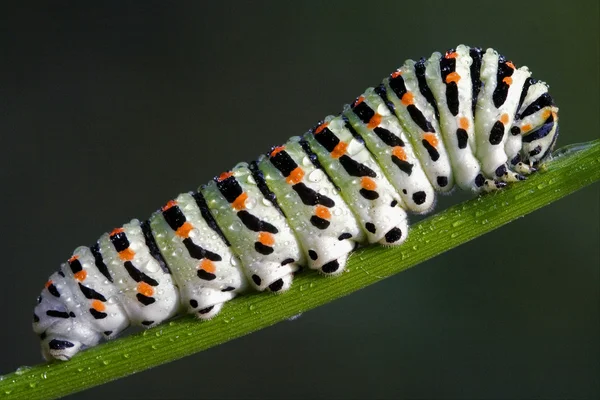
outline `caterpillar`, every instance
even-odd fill
[[[304,266],[330,276],[342,273],[350,253],[361,244],[401,245],[408,236],[408,212],[423,214],[433,210],[437,193],[449,193],[456,187],[476,193],[497,191],[510,183],[525,179],[551,153],[558,136],[558,111],[545,83],[531,78],[527,67],[518,67],[494,50],[459,46],[442,54],[438,52],[418,61],[408,60],[376,87],[368,88],[339,114],[328,116],[303,135],[290,138],[285,144],[274,147],[254,161],[236,165],[193,192],[184,193],[167,202],[146,221],[133,220],[101,236],[95,245],[78,247],[45,284],[33,313],[33,329],[40,339],[44,358],[68,360],[81,350],[115,337],[131,325],[153,327],[185,310],[203,320],[216,316],[227,301],[250,290],[283,292],[291,286],[294,275]]]

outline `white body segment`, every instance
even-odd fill
[[[206,222],[193,196],[187,192],[179,195],[174,201],[169,203],[151,217],[150,224],[160,250],[171,270],[174,279],[179,289],[182,304],[188,311],[203,319],[208,319],[217,314],[225,302],[246,290],[248,286],[240,260],[233,253],[217,232]]]
[[[354,137],[347,127],[343,117],[327,116],[322,125],[324,131],[305,134],[306,138],[319,160],[324,169],[340,189],[343,197],[353,211],[364,230],[370,243],[382,242],[384,244],[400,244],[406,239],[408,227],[407,215],[402,206],[402,200],[362,142]],[[334,149],[327,149],[319,142],[325,135],[333,135],[339,142]],[[386,234],[395,229],[399,230],[397,240],[390,241],[386,240]],[[350,174],[352,167],[355,171]]]
[[[146,244],[139,221],[135,219],[109,234],[104,234],[99,240],[100,250],[107,266],[114,280],[115,286],[119,288],[121,294],[120,300],[129,317],[131,323],[135,325],[154,326],[173,316],[178,312],[180,307],[179,294],[170,274],[164,271],[156,259],[152,257]],[[115,248],[116,237],[124,234],[129,243],[128,247],[120,251]]]
[[[379,95],[373,88],[368,88],[353,105],[344,107],[344,114],[349,120],[354,129],[362,136],[368,149],[373,155],[387,177],[401,197],[407,209],[417,213],[424,213],[432,209],[435,203],[435,192],[423,169],[407,133]],[[363,121],[359,115],[364,115],[365,120],[369,117],[369,121]]]
[[[241,259],[247,276],[257,290],[269,288],[273,291],[287,290],[291,284],[294,272],[305,263],[304,255],[294,234],[283,216],[270,200],[264,197],[246,163],[240,163],[233,168],[230,174],[219,181],[227,191],[230,185],[238,185],[241,189],[239,196],[229,202],[220,190],[217,182],[212,181],[200,190],[206,199],[207,204],[224,234],[231,243],[233,252]]]
[[[315,166],[300,144],[300,138],[294,136],[283,146],[277,148],[270,153],[270,157],[261,156],[257,163],[264,176],[265,182],[277,197],[290,225],[302,245],[309,268],[314,269],[323,268],[323,272],[333,274],[341,273],[344,269],[348,254],[355,248],[357,243],[364,242],[365,236],[351,210],[342,198],[339,192],[323,171]],[[281,171],[290,172],[287,176]]]
[[[475,116],[476,156],[480,160],[483,172],[490,177],[497,176],[498,169],[506,165],[508,157],[505,151],[505,146],[509,129],[512,125],[523,85],[530,74],[526,67],[515,69],[511,76],[506,78],[510,78],[508,93],[504,102],[498,108],[494,103],[494,93],[500,82],[497,82],[499,58],[499,54],[494,50],[488,49],[484,55],[481,72],[481,80],[483,84],[482,91],[478,98]],[[515,180],[508,177],[508,180]]]

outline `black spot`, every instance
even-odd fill
[[[519,127],[517,126],[513,126],[512,128],[511,126],[510,132],[515,136],[521,133],[521,131]]]
[[[251,278],[252,278],[253,282],[258,286],[260,286],[262,281],[260,277],[258,275],[254,274],[253,274]]]
[[[223,196],[229,203],[233,203],[244,191],[235,177],[236,176],[231,175],[225,179],[219,181],[219,177],[215,177],[214,180],[219,190]]]
[[[282,173],[284,177],[287,177],[299,166],[285,150],[281,150],[274,155],[269,154],[269,159],[272,164]],[[270,153],[275,149],[272,148]]]
[[[42,298],[43,297],[39,296],[37,298],[37,302],[39,305],[42,301]]]
[[[431,91],[427,84],[425,74],[426,67],[425,66],[425,59],[421,58],[415,65],[415,72],[421,94],[426,98],[430,105],[434,108],[436,119],[439,119],[439,112],[437,106],[437,104]]]
[[[192,308],[196,308],[198,307],[198,303],[195,299],[191,299],[190,298],[189,303]]]
[[[247,211],[246,210],[238,211],[237,215],[244,225],[249,229],[255,232],[265,231],[274,234],[278,233],[278,229],[276,227],[269,223],[261,220]]]
[[[156,301],[155,298],[147,296],[141,293],[137,293],[136,296],[137,300],[141,303],[146,306],[152,304]]]
[[[402,233],[401,229],[395,227],[386,233],[385,238],[387,243],[393,243],[398,241],[402,237]]]
[[[319,229],[323,230],[330,226],[330,221],[327,220],[319,217],[315,215],[312,215],[310,219],[311,224]]]
[[[39,322],[40,320],[38,316],[34,313],[33,314],[33,322]]]
[[[216,275],[207,271],[203,269],[198,269],[197,272],[197,276],[201,279],[209,281],[216,279]]]
[[[47,336],[46,332],[42,332],[39,337],[40,337],[41,340],[44,340]]]
[[[324,127],[319,133],[313,133],[315,138],[328,152],[332,152],[339,143],[340,141],[338,137],[327,127]],[[321,124],[317,125],[321,127]]]
[[[505,165],[500,165],[495,171],[495,175],[499,177],[500,177],[504,176],[507,172],[507,169]]]
[[[90,308],[89,311],[92,316],[96,319],[103,319],[107,317],[107,314],[103,312],[100,312],[94,309],[95,308]]]
[[[407,194],[408,193],[406,189],[404,189],[402,190],[403,194]]]
[[[390,131],[384,128],[376,127],[374,129],[374,133],[387,145],[391,147],[395,147],[397,146],[404,147],[405,145],[403,141],[397,136]]]
[[[113,279],[109,272],[107,267],[103,260],[102,256],[99,249],[99,246],[100,245],[96,244],[90,248],[95,260],[95,264],[98,270],[111,282],[113,282]]]
[[[231,286],[229,286],[223,289],[221,289],[221,292],[227,292],[235,290],[235,287]]]
[[[150,226],[150,222],[147,220],[141,223],[141,228],[144,236],[145,242],[151,256],[157,261],[163,272],[170,274],[171,272],[168,266],[159,249],[153,234]]]
[[[58,318],[63,318],[65,319],[69,318],[69,314],[66,312],[59,311],[55,310],[47,310],[46,313],[47,316]]]
[[[58,275],[64,278],[65,276],[65,275],[62,271],[58,271]]]
[[[48,345],[50,349],[55,350],[63,350],[69,348],[74,347],[74,343],[64,340],[63,340],[54,339],[50,341]]]
[[[88,299],[101,300],[99,301],[106,302],[106,298],[101,294],[90,288],[85,286],[80,283],[78,283],[80,290],[84,296]]]
[[[295,261],[293,258],[288,258],[284,260],[281,263],[282,266],[292,263]]]
[[[127,249],[128,248],[130,244],[126,235],[125,232],[119,232],[110,236],[110,239],[113,245],[117,252],[120,252]]]
[[[510,162],[512,166],[517,165],[520,161],[521,163],[521,155],[519,152]]]
[[[320,194],[307,186],[302,182],[291,186],[297,193],[305,205],[314,206],[319,204],[330,208],[335,206],[335,202],[330,198],[324,195]]]
[[[472,106],[473,114],[475,114],[476,104],[478,96],[481,86],[480,73],[482,62],[482,49],[478,48],[470,48],[469,54],[473,60],[470,68],[470,72],[472,83]]]
[[[542,127],[537,130],[526,135],[522,139],[524,143],[529,143],[536,140],[546,137],[551,131],[554,126],[554,119],[552,115],[546,119]]]
[[[70,311],[72,312],[69,312],[69,315],[71,318],[75,318],[77,316],[73,313],[75,312]]]
[[[493,126],[490,133],[489,137],[489,141],[491,145],[496,145],[500,144],[504,135],[504,124],[500,121],[496,121]]]
[[[396,206],[398,203],[398,201],[397,200],[393,200],[390,204],[390,205],[392,208]]]
[[[268,286],[269,288],[272,292],[276,292],[282,289],[284,283],[282,278],[279,279],[272,283]]]
[[[551,106],[553,105],[553,101],[550,95],[547,92],[543,94],[533,102],[520,114],[519,119],[522,119],[536,112],[545,107]]]
[[[158,286],[158,282],[144,273],[139,270],[133,265],[131,261],[126,261],[124,264],[125,268],[132,279],[137,282],[144,282],[152,286]]]
[[[423,132],[427,132],[434,133],[436,132],[431,124],[425,117],[421,111],[413,104],[407,106],[407,110],[412,119],[419,127]]]
[[[402,98],[407,92],[407,91],[403,77],[400,75],[398,75],[394,77],[390,77],[389,82],[389,86],[399,99],[403,99]]]
[[[145,326],[148,326],[154,324],[154,321],[148,320],[144,320],[146,321],[142,321],[141,324]]]
[[[342,233],[338,238],[338,240],[342,241],[343,240],[352,238],[352,234],[348,233]]]
[[[47,288],[50,293],[54,296],[56,297],[60,297],[60,294],[57,289],[55,285],[54,284],[50,284]]]
[[[257,241],[256,243],[255,241],[255,250],[259,253],[263,255],[268,255],[273,253],[274,251],[273,247],[268,246],[263,244],[262,243]]]
[[[426,200],[426,193],[423,191],[420,191],[413,193],[412,198],[415,203],[415,204],[419,205],[423,204]]]
[[[339,269],[339,264],[337,260],[333,260],[325,264],[321,267],[321,270],[325,273],[333,273]]]
[[[432,145],[427,140],[423,139],[422,141],[422,145],[424,146],[428,153],[430,157],[434,162],[438,160],[440,156],[440,155],[436,148]]]
[[[367,222],[365,225],[366,230],[371,233],[374,234],[376,232],[376,228],[374,224],[370,222]]]
[[[357,177],[361,177],[366,176],[374,178],[378,175],[371,169],[365,165],[358,162],[353,159],[347,155],[344,155],[339,158],[339,162],[349,175]]]
[[[359,192],[362,196],[368,200],[375,200],[379,198],[379,195],[377,191],[361,188],[359,191]]]
[[[468,143],[468,135],[467,131],[461,128],[458,128],[456,132],[459,149],[465,149]]]
[[[267,184],[263,174],[261,170],[260,170],[256,161],[252,161],[249,165],[249,168],[255,181],[257,186],[265,198],[270,201],[277,210],[284,216],[283,210],[281,209],[276,196],[270,189]]]
[[[485,182],[485,178],[482,174],[478,174],[475,179],[475,183],[477,187],[479,187],[483,186]]]
[[[224,243],[228,246],[230,246],[230,244],[217,224],[214,218],[210,212],[207,205],[206,201],[202,195],[202,194],[198,192],[194,192],[192,195],[195,201],[201,212],[203,218],[210,228],[220,236]]]
[[[182,241],[191,257],[196,259],[201,260],[205,258],[211,261],[221,261],[222,257],[218,254],[209,251],[194,243],[192,239],[188,237]]]
[[[214,307],[214,304],[213,306],[207,307],[198,311],[199,314],[206,314],[210,312]]]
[[[318,258],[318,254],[313,250],[309,250],[308,252],[309,256],[311,259],[312,260],[317,260]]]
[[[371,119],[375,114],[375,112],[366,104],[367,103],[363,101],[357,105],[352,106],[352,111],[356,114],[363,123],[368,124]]]
[[[538,155],[541,151],[541,146],[537,145],[533,150],[529,152],[529,156],[533,156]]]
[[[437,177],[437,182],[440,187],[444,187],[448,185],[448,178],[444,176],[441,176]]]
[[[103,333],[105,336],[109,336],[111,335],[113,331],[109,330],[108,331],[104,331]]]
[[[392,155],[391,158],[394,163],[400,170],[404,172],[408,175],[410,176],[412,174],[413,164],[410,163],[401,159],[394,155]]]

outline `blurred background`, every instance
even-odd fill
[[[103,233],[134,217],[144,218],[177,193],[190,190],[241,160],[250,160],[293,135],[301,134],[330,112],[334,113],[404,62],[461,44],[495,48],[517,64],[530,66],[534,77],[549,82],[560,111],[561,134],[558,146],[599,138],[599,6],[597,1],[479,1],[359,2],[110,2],[78,4],[62,1],[27,6],[17,1],[0,5],[0,171],[2,223],[0,227],[2,263],[0,375],[42,360],[30,323],[35,300],[47,278],[77,245],[91,244]],[[600,394],[600,298],[599,294],[600,186],[596,184],[459,248],[359,292],[286,322],[184,359],[83,392],[77,398],[567,398],[598,398]],[[440,209],[472,196],[457,193],[440,201]]]

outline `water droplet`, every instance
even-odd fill
[[[123,358],[128,359],[130,358],[130,354],[126,353],[124,355],[123,353]]]
[[[159,346],[155,344],[154,343],[151,347],[152,349],[157,350]]]
[[[3,392],[7,395],[10,395],[12,392],[12,390],[6,390]]]
[[[253,209],[257,204],[257,202],[256,198],[252,197],[250,197],[245,201],[245,205],[247,209]]]
[[[104,365],[109,365],[110,363],[110,361],[109,360],[105,360],[101,363]]]
[[[78,368],[77,369],[78,372],[83,372],[84,370],[84,368],[82,367],[80,367]]]
[[[169,326],[174,326],[177,324],[173,321],[170,321],[169,324]]]
[[[248,174],[246,181],[249,184],[256,185],[256,181],[255,180],[251,174]]]
[[[465,223],[467,221],[463,220],[458,220],[453,223],[452,222],[452,227],[457,227]]]
[[[151,272],[156,272],[158,271],[160,267],[158,263],[153,259],[146,264],[145,269],[147,271],[153,273]]]
[[[32,368],[28,366],[22,366],[16,369],[18,370],[15,371],[15,375],[20,376],[24,374],[29,370]]]
[[[320,169],[316,169],[310,173],[308,177],[309,181],[313,182],[317,182],[321,181],[324,177],[324,172]]]
[[[451,238],[457,238],[455,237],[459,236],[459,233],[455,232],[451,234]]]
[[[312,162],[311,162],[309,157],[308,156],[304,156],[302,160],[302,164],[307,167],[312,165]]]
[[[237,221],[235,221],[229,226],[229,230],[234,231],[240,231],[242,227],[241,223]]]
[[[254,304],[252,304],[249,306],[249,310],[253,311],[256,307]]]
[[[310,288],[314,287],[315,285],[312,281],[309,285]]]
[[[37,386],[37,382],[30,382],[29,385],[30,388],[35,388]]]

